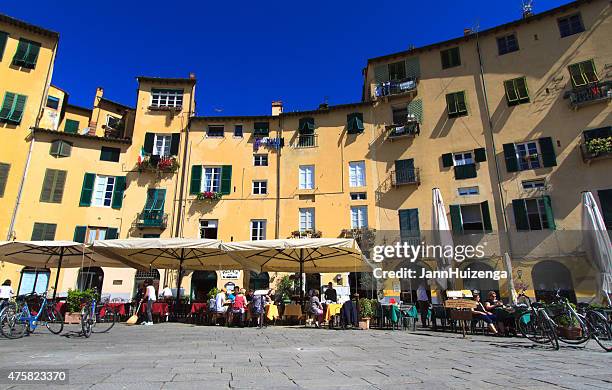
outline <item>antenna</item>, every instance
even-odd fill
[[[522,17],[525,18],[531,16],[533,13],[533,0],[522,0]]]

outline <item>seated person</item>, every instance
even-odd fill
[[[246,311],[247,303],[245,295],[246,290],[242,289],[237,292],[234,300],[231,305],[231,309],[229,315],[229,324],[233,323],[233,318],[234,314],[239,316],[240,325],[242,326],[243,320],[243,315]]]
[[[165,285],[163,289],[160,294],[160,295],[163,299],[164,300],[171,300],[173,299],[173,295],[172,291],[169,287],[168,285]]]
[[[329,301],[333,303],[337,303],[337,292],[333,287],[333,283],[329,281],[327,289],[325,290],[324,297],[326,301]]]
[[[490,331],[495,335],[499,334],[493,323],[497,321],[495,315],[485,309],[480,299],[480,293],[474,293],[473,297],[477,304],[475,308],[472,308],[472,312],[475,319],[482,319],[487,325]]]
[[[319,290],[314,290],[309,302],[309,310],[315,317],[315,328],[319,328],[322,321],[323,315],[323,308],[319,299]]]
[[[226,313],[228,308],[229,307],[225,304],[229,301],[228,300],[226,296],[226,289],[222,288],[217,294],[215,298],[215,309],[216,313]]]
[[[507,330],[506,328],[511,326],[511,322],[513,322],[513,317],[509,310],[505,309],[503,302],[497,299],[496,291],[489,291],[487,298],[487,301],[484,302],[484,306],[487,311],[492,313],[496,316],[497,320],[497,326],[500,333],[505,334]]]

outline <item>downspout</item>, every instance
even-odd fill
[[[281,154],[282,148],[279,148],[276,154],[277,155],[276,162],[276,188],[275,211],[275,239],[278,239],[280,234],[280,192],[281,188],[280,177],[280,168]],[[283,134],[283,120],[282,113],[279,113],[279,128],[277,133],[282,140]]]
[[[182,215],[184,207],[183,203],[185,181],[187,156],[189,137],[190,126],[191,124],[192,104],[195,98],[194,94],[195,92],[195,81],[192,87],[191,97],[189,105],[189,109],[188,114],[189,115],[187,125],[185,131],[185,139],[183,149],[183,156],[181,169],[181,173],[179,193],[178,203],[177,218],[174,237],[179,237],[181,229],[180,228],[182,221]]]
[[[35,141],[33,130],[30,134],[31,138],[25,165],[21,179],[16,200],[7,234],[6,240],[8,241],[12,240],[15,236],[14,232],[14,228],[16,220],[19,207],[21,202],[21,198],[25,182],[29,168],[33,149]]]

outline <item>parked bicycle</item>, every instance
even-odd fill
[[[541,344],[551,344],[555,350],[559,350],[559,343],[556,332],[556,326],[541,303],[532,303],[530,298],[526,295],[524,290],[517,296],[526,303],[526,310],[520,314],[517,320],[517,326],[523,336],[536,343]]]
[[[118,316],[114,309],[110,306],[108,300],[101,305],[98,305],[97,296],[97,289],[94,288],[94,298],[88,301],[83,302],[83,307],[81,311],[81,325],[82,333],[86,338],[90,337],[92,333],[104,333],[109,331],[114,325]]]
[[[41,323],[45,325],[49,331],[55,334],[60,334],[64,326],[64,321],[63,317],[52,302],[47,299],[47,294],[38,294],[34,293],[23,296],[20,296],[5,306],[0,315],[0,331],[2,335],[8,338],[14,339],[23,337],[26,333],[33,333]],[[28,300],[39,300],[43,299],[35,310],[31,310]]]

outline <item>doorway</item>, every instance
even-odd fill
[[[194,301],[198,301],[203,302],[207,301],[207,295],[212,289],[217,287],[217,273],[214,271],[194,271],[192,275],[191,282],[191,299]]]

